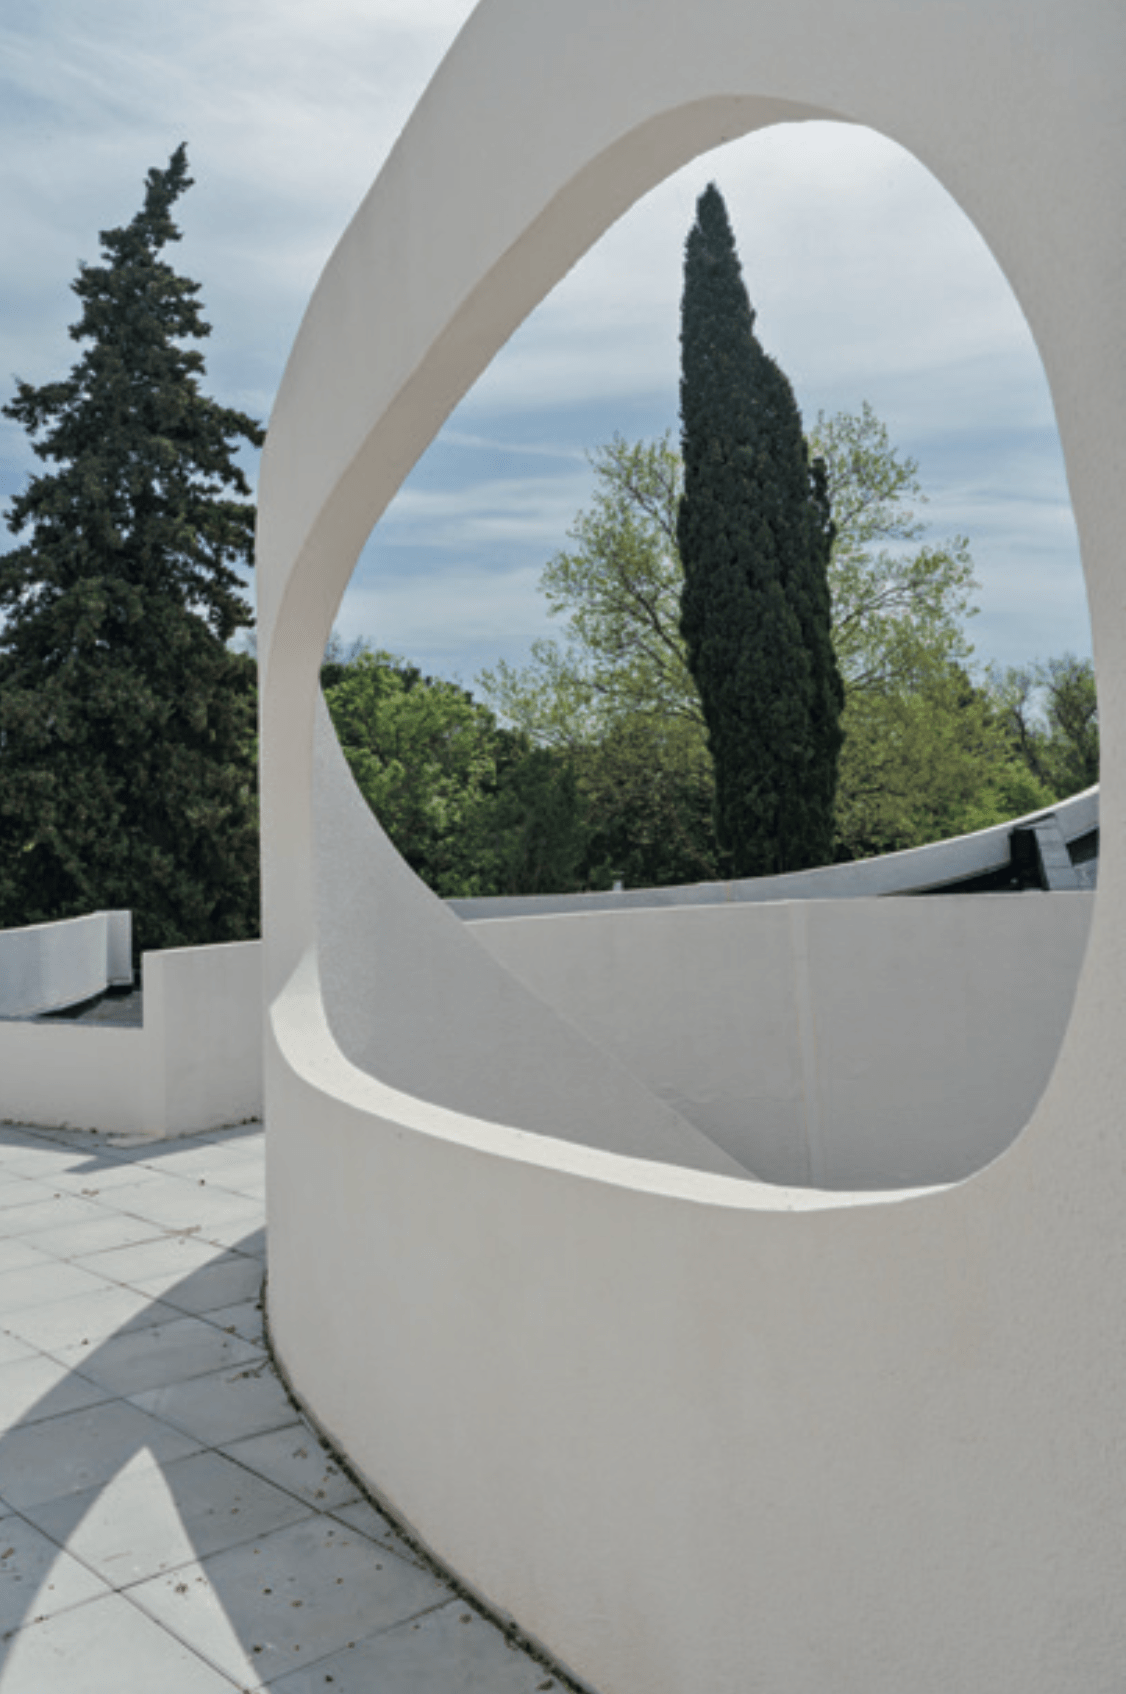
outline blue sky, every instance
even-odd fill
[[[728,202],[762,341],[790,377],[806,419],[871,402],[901,449],[918,459],[933,537],[968,535],[982,589],[971,633],[979,659],[1013,663],[1066,650],[1090,652],[1089,624],[1075,534],[1048,389],[1025,320],[983,243],[935,181],[897,146],[866,130],[817,124],[785,127],[725,147],[661,185],[612,230],[518,331],[424,457],[370,541],[340,611],[338,627],[468,683],[499,656],[519,663],[535,636],[552,632],[536,582],[592,488],[584,451],[610,438],[676,432],[680,260],[697,193],[714,177]],[[471,5],[467,0],[230,0],[187,0],[165,9],[144,0],[6,0],[0,21],[0,391],[8,398],[16,375],[37,383],[64,374],[76,355],[65,329],[77,314],[69,286],[80,259],[98,259],[97,230],[128,221],[140,203],[144,174],[186,139],[195,186],[181,202],[177,266],[204,285],[209,391],[265,419],[304,306],[326,258]],[[22,431],[0,419],[0,499],[16,493],[34,462]]]

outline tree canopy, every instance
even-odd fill
[[[1095,784],[1099,779],[1099,736],[1096,688],[1092,661],[1068,653],[1021,667],[991,668],[986,676],[989,693],[1017,754],[1051,799],[1061,799]]]
[[[171,208],[191,184],[183,145],[164,169],[149,171],[142,208],[128,225],[101,233],[102,264],[81,266],[73,288],[83,310],[69,333],[85,350],[67,377],[37,387],[21,381],[3,413],[28,430],[36,455],[48,465],[13,502],[6,523],[21,543],[0,557],[0,926],[14,926],[109,907],[132,907],[137,949],[240,938],[256,929],[257,883],[253,665],[227,647],[232,635],[252,622],[239,571],[252,563],[253,513],[246,476],[236,457],[240,443],[262,444],[256,421],[203,395],[203,355],[188,343],[207,337],[195,283],[177,274],[161,255],[179,236]]]
[[[833,643],[847,693],[854,694],[913,684],[938,665],[965,663],[972,651],[964,626],[977,612],[971,596],[976,588],[968,541],[959,535],[936,543],[926,539],[927,525],[916,509],[926,504],[915,459],[900,455],[870,404],[864,401],[858,413],[819,414],[810,436],[810,452],[824,464],[834,530],[829,576],[833,616]]]
[[[401,856],[434,891],[445,897],[545,892],[576,885],[576,872],[586,841],[574,774],[569,762],[551,749],[535,748],[522,732],[499,728],[492,712],[456,683],[424,676],[415,665],[361,642],[346,651],[334,641],[322,669],[322,684],[337,736],[358,786]]]
[[[857,412],[817,418],[810,449],[823,459],[836,522],[830,566],[834,636],[845,686],[844,730],[835,813],[835,857],[851,857],[916,844],[1036,807],[1047,791],[1027,779],[993,691],[972,683],[966,626],[973,613],[973,565],[964,538],[933,539],[920,512],[926,503],[914,461],[899,454],[869,404]],[[678,627],[681,569],[676,540],[676,512],[682,489],[681,460],[667,437],[633,444],[617,437],[591,454],[594,495],[569,532],[573,546],[550,560],[540,578],[551,612],[563,623],[563,639],[534,643],[531,663],[521,668],[500,663],[480,676],[481,691],[499,715],[540,744],[571,752],[595,824],[610,804],[617,861],[629,864],[631,882],[697,880],[724,874],[708,819],[712,779],[701,708]],[[662,821],[638,829],[628,861],[624,846],[631,816]]]

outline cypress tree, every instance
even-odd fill
[[[684,492],[678,514],[678,542],[684,574],[680,619],[691,671],[700,695],[715,771],[716,835],[734,876],[773,874],[825,862],[830,858],[843,691],[831,643],[831,609],[827,573],[833,534],[824,466],[809,461],[798,409],[787,378],[759,344],[724,201],[713,183],[701,194],[686,246],[681,329],[681,409]]]
[[[242,938],[257,929],[257,876],[253,664],[227,644],[253,618],[235,566],[251,563],[254,527],[249,485],[234,455],[241,440],[260,446],[264,433],[250,416],[218,405],[201,392],[202,354],[188,343],[209,334],[198,304],[199,285],[178,275],[160,255],[179,235],[170,210],[190,184],[183,145],[164,170],[149,171],[143,206],[127,226],[101,233],[103,263],[82,266],[72,287],[83,308],[69,334],[86,348],[68,377],[36,388],[22,381],[3,414],[25,427],[48,470],[32,476],[8,512],[7,525],[22,543],[0,557],[0,928],[50,920],[105,907],[132,907],[137,949]]]

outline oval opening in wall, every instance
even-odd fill
[[[615,225],[520,327],[455,411],[381,520],[340,605],[329,699],[354,774],[408,863],[462,914],[497,958],[753,1175],[775,1182],[854,1190],[957,1180],[998,1156],[1025,1123],[1055,1063],[1084,954],[1097,849],[1097,797],[1069,801],[1098,768],[1089,623],[1063,463],[1044,371],[1020,306],[978,232],[912,155],[868,129],[820,122],[780,125],[702,157],[664,182]],[[677,662],[645,666],[679,639],[667,555],[613,622],[611,566],[598,529],[612,519],[657,539],[672,510],[651,505],[675,474],[681,257],[697,194],[713,179],[726,199],[761,342],[791,380],[809,435],[828,457],[837,523],[837,635],[847,695],[834,871],[760,889],[729,883],[709,825],[707,756]],[[598,712],[617,685],[615,712],[635,688],[637,724]],[[659,475],[630,501],[629,474],[640,466]],[[422,770],[431,787],[420,799],[407,776]]]

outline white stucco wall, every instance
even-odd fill
[[[158,1053],[157,1134],[175,1135],[258,1118],[262,1111],[262,1058],[261,944],[254,941],[158,951],[143,956],[145,1029]]]
[[[127,911],[102,911],[71,919],[0,931],[0,1018],[27,1017],[73,1005],[101,994],[108,986],[128,983],[132,980],[131,941],[131,914]]]
[[[1001,1154],[1027,1121],[1051,1073],[1072,1006],[1089,928],[1093,895],[1032,893],[912,899],[813,901],[490,920],[473,924],[472,935],[524,984],[616,1056],[653,1092],[764,1181],[836,1189],[908,1186],[960,1180]]]
[[[604,1694],[891,1694],[989,1690],[989,1694],[1120,1694],[1126,1640],[1121,1598],[1126,1573],[1126,1321],[1126,859],[1123,854],[1126,610],[1121,593],[1121,537],[1126,531],[1126,325],[1120,303],[1126,232],[1126,14],[1116,0],[978,0],[966,7],[921,0],[647,0],[647,4],[482,0],[317,286],[279,393],[262,468],[259,545],[271,1327],[296,1390],[356,1464],[442,1557]],[[437,906],[419,897],[400,925],[401,866],[375,837],[366,865],[325,862],[314,830],[313,753],[318,659],[366,533],[452,407],[518,323],[606,226],[660,177],[724,138],[809,115],[869,123],[916,153],[971,216],[1010,279],[1041,349],[1060,428],[1092,608],[1102,739],[1100,885],[1073,1013],[1057,1063],[1025,1130],[1001,1157],[960,1184],[876,1195],[781,1188],[612,1151],[502,1116],[504,1031],[481,1043],[474,1098],[493,1101],[491,1120],[386,1077],[378,1021],[398,993],[409,1001],[412,1051],[432,1046],[448,1079],[475,1002],[440,985],[474,976]],[[332,982],[365,982],[370,1024],[343,1044]],[[522,1099],[543,1040],[546,1088],[558,1047],[529,1016]]]
[[[261,944],[250,942],[142,954],[143,1028],[117,1028],[81,1023],[0,1021],[0,1121],[74,1127],[160,1137],[210,1128],[261,1116]]]
[[[0,1022],[0,1121],[96,1129],[135,1135],[162,1133],[159,1100],[160,1064],[147,1030],[66,1023]]]

